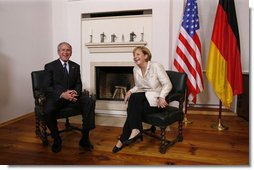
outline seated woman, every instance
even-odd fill
[[[144,46],[136,47],[133,51],[133,59],[136,65],[133,70],[135,86],[127,92],[124,100],[126,104],[128,100],[127,117],[123,129],[121,136],[117,143],[111,152],[115,153],[119,151],[126,145],[133,143],[138,139],[143,140],[142,131],[142,115],[148,113],[159,111],[165,109],[168,105],[165,98],[172,89],[172,85],[170,80],[165,70],[161,64],[151,61],[152,56],[150,50]]]

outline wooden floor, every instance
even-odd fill
[[[159,145],[159,141],[148,136],[144,136],[144,140],[136,143],[125,148],[117,154],[112,154],[111,151],[116,142],[118,137],[122,129],[118,127],[102,126],[97,125],[95,129],[91,133],[91,140],[95,149],[91,152],[80,149],[78,143],[81,136],[79,132],[67,132],[61,135],[63,142],[63,147],[61,152],[56,154],[51,152],[51,146],[52,142],[51,138],[49,147],[43,147],[40,140],[35,135],[35,126],[34,116],[32,115],[19,121],[0,127],[0,164],[7,165],[97,165],[233,165],[250,166],[249,151],[249,123],[241,118],[234,116],[223,116],[223,124],[230,128],[226,131],[221,132],[210,127],[212,123],[216,122],[218,116],[208,115],[189,115],[188,119],[194,122],[184,127],[183,132],[184,139],[182,143],[177,143],[164,154],[160,154],[158,150]],[[176,127],[174,124],[167,133],[167,138],[172,138],[176,133]]]

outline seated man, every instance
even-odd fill
[[[60,109],[67,107],[72,107],[78,109],[82,112],[82,137],[79,143],[80,146],[85,148],[91,150],[93,147],[89,139],[89,131],[95,128],[95,101],[91,98],[82,94],[82,85],[80,73],[80,66],[76,63],[68,59],[71,57],[72,52],[72,48],[70,44],[66,42],[63,42],[58,45],[58,51],[59,59],[51,62],[45,65],[45,75],[43,87],[44,87],[46,95],[46,101],[44,109],[47,125],[51,133],[51,135],[54,140],[52,147],[52,152],[58,152],[61,150],[62,142],[58,130],[56,115]]]

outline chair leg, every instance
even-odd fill
[[[59,133],[70,131],[74,130],[78,130],[78,131],[82,132],[82,129],[78,127],[74,126],[72,126],[70,122],[68,117],[66,117],[65,120],[65,128],[61,130],[59,130]]]
[[[165,144],[166,144],[165,129],[167,129],[163,127],[159,128],[161,129],[160,138],[161,142],[160,140],[160,153],[165,154],[166,150]]]
[[[40,127],[40,122],[38,117],[35,112],[35,120],[36,128],[35,132],[37,137],[40,137],[41,136]]]
[[[174,145],[177,141],[181,141],[183,139],[182,134],[182,121],[179,121],[179,129],[178,136],[174,139],[171,141],[166,139],[166,128],[168,127],[160,127],[160,136],[156,135],[156,134],[151,132],[152,130],[151,131],[152,126],[151,128],[144,131],[145,134],[149,136],[153,137],[160,140],[160,147],[159,149],[160,153],[165,154],[168,148]]]
[[[183,140],[182,130],[183,128],[183,122],[181,121],[177,122],[179,123],[178,128],[178,134],[177,138],[178,142],[182,142]]]
[[[70,124],[68,116],[66,119],[65,126],[67,129],[70,127]]]
[[[153,124],[149,129],[144,129],[143,132],[144,133],[148,135],[149,135],[149,133],[155,134],[156,130],[156,128]]]
[[[166,139],[166,127],[161,127],[161,133],[160,137],[161,141],[160,149],[160,153],[165,154],[168,148],[174,145],[178,140],[178,138],[173,139],[175,140],[170,141]]]
[[[42,121],[41,124],[42,127],[40,128],[42,129],[41,136],[40,136],[44,146],[47,146],[48,144],[47,134],[46,129],[47,131],[46,122],[44,121]]]
[[[153,124],[150,129],[152,133],[155,133],[156,129],[156,128]]]

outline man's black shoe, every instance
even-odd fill
[[[79,143],[79,145],[85,149],[90,151],[94,148],[89,139],[89,138],[82,137]]]
[[[61,151],[62,146],[62,142],[60,136],[59,138],[55,138],[52,146],[52,152],[57,153]]]

